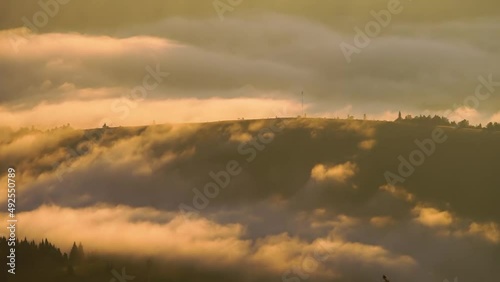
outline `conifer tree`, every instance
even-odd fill
[[[70,251],[69,258],[69,260],[71,264],[75,264],[75,263],[79,262],[79,255],[78,248],[76,244],[76,242],[75,241]]]

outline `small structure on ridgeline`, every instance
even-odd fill
[[[396,121],[400,121],[403,120],[402,116],[401,111],[399,111],[398,118],[397,117]]]

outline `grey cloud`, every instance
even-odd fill
[[[81,35],[58,35],[44,34],[36,36],[25,47],[27,53],[38,49],[41,54],[23,58],[10,55],[3,55],[3,71],[2,97],[3,103],[16,104],[23,102],[27,105],[43,101],[54,102],[75,99],[93,99],[126,95],[145,76],[145,67],[159,65],[161,69],[172,74],[168,81],[163,83],[149,95],[148,99],[159,99],[194,97],[200,98],[215,97],[231,98],[238,97],[266,97],[296,99],[301,90],[305,90],[311,111],[318,113],[331,111],[350,103],[357,109],[377,113],[387,110],[396,110],[394,104],[406,111],[443,111],[463,104],[464,99],[473,93],[479,83],[478,77],[491,75],[496,82],[500,73],[497,62],[500,58],[493,39],[487,32],[466,36],[467,42],[458,42],[449,28],[441,28],[452,37],[425,35],[427,27],[420,25],[411,26],[394,24],[394,30],[377,38],[348,64],[340,51],[339,44],[344,41],[352,42],[354,34],[341,31],[304,19],[268,13],[254,22],[252,17],[229,19],[223,22],[213,19],[188,20],[183,18],[166,19],[154,24],[121,30],[117,34],[122,39]],[[493,94],[487,103],[480,103],[478,111],[491,117],[497,110],[498,96]],[[98,46],[94,52],[85,52],[85,48],[72,48],[69,38]],[[105,91],[104,96],[85,94],[76,95],[76,90]],[[106,50],[110,46],[120,46],[122,52],[110,53]],[[61,44],[52,47],[46,42],[59,37]],[[483,48],[476,40],[489,40],[491,47]],[[253,86],[257,92],[236,91],[249,85]],[[64,83],[76,86],[72,92],[60,87]],[[456,24],[457,29],[468,30],[465,24]],[[50,82],[49,87],[42,87],[46,81]],[[37,70],[26,74],[25,69]],[[10,48],[4,38],[5,49]],[[404,33],[400,29],[413,31]]]

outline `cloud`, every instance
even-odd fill
[[[495,31],[498,27],[493,18],[466,22],[446,22],[439,25],[439,36],[432,34],[427,24],[393,23],[391,29],[377,38],[351,64],[347,64],[338,46],[342,42],[352,42],[354,23],[348,28],[328,25],[305,18],[276,13],[263,13],[256,22],[255,15],[231,17],[222,22],[216,17],[202,18],[167,17],[155,22],[119,28],[112,35],[103,31],[34,33],[24,29],[3,30],[0,35],[0,71],[4,74],[0,81],[0,104],[9,109],[5,114],[15,119],[17,111],[41,105],[50,105],[64,112],[67,104],[75,101],[96,102],[130,96],[133,88],[141,84],[149,66],[172,74],[156,88],[148,92],[146,100],[156,102],[177,99],[187,100],[222,99],[269,99],[299,102],[302,90],[305,94],[307,114],[333,117],[348,114],[393,120],[395,111],[402,110],[406,113],[418,114],[427,111],[437,113],[452,109],[474,91],[479,83],[478,76],[492,75],[495,82],[500,70],[494,62],[500,60],[498,41],[482,30]],[[476,109],[477,113],[469,117],[475,122],[486,122],[496,111],[499,99],[495,94]],[[155,110],[152,103],[145,103],[140,106],[146,108],[153,120],[161,119],[161,114]],[[224,111],[209,108],[205,111],[217,119],[224,119]],[[94,116],[81,114],[79,120],[85,119],[85,124],[96,122]],[[22,126],[31,125],[35,119],[24,118],[17,122]],[[21,40],[16,52],[12,45],[12,40]],[[254,108],[252,112],[261,117],[266,115]],[[133,125],[134,121],[124,119],[123,124]],[[184,115],[180,120],[189,122],[189,115]],[[53,122],[66,118],[54,116]],[[88,103],[85,109],[98,106]],[[297,106],[294,116],[301,112]],[[313,50],[309,42],[315,42]],[[485,44],[474,44],[479,40]]]
[[[101,206],[77,210],[52,206],[43,206],[34,211],[19,214],[19,218],[30,228],[23,231],[19,236],[26,236],[32,238],[50,238],[62,246],[70,247],[74,240],[84,242],[89,251],[95,251],[106,254],[130,255],[142,257],[156,256],[169,260],[194,260],[198,263],[220,267],[243,259],[249,250],[249,242],[239,238],[243,234],[244,230],[242,226],[237,224],[220,225],[205,219],[186,219],[182,215],[159,211],[148,208],[131,208],[124,206],[113,207]],[[75,235],[69,238],[67,234]]]
[[[448,226],[452,224],[454,220],[453,216],[447,211],[441,211],[437,209],[430,207],[417,206],[413,209],[413,213],[417,216],[415,220],[420,223],[427,226],[432,227]]]
[[[37,128],[45,129],[68,123],[77,128],[92,128],[101,127],[105,122],[109,126],[121,126],[126,125],[137,126],[155,123],[172,123],[201,122],[225,120],[235,120],[239,118],[248,119],[266,117],[275,117],[277,110],[285,105],[292,109],[298,108],[298,104],[290,100],[262,99],[254,98],[242,98],[226,99],[222,98],[200,99],[193,99],[170,99],[159,101],[149,101],[139,102],[132,100],[107,99],[88,101],[70,101],[53,104],[41,104],[29,110],[12,111],[5,107],[0,107],[0,113],[5,117],[2,121],[14,128],[22,127],[34,123]],[[168,115],[163,114],[168,111]]]
[[[246,229],[239,224],[219,224],[205,218],[185,218],[180,213],[164,212],[149,208],[133,208],[125,206],[112,206],[99,205],[82,209],[73,209],[54,206],[43,206],[34,211],[18,213],[19,220],[31,228],[22,229],[18,235],[36,239],[49,238],[58,245],[69,248],[74,241],[81,241],[89,252],[137,257],[154,257],[174,264],[180,261],[214,269],[233,268],[242,273],[249,273],[253,267],[258,267],[262,272],[278,276],[294,264],[300,264],[304,254],[320,251],[328,256],[327,265],[332,266],[338,264],[359,264],[367,268],[380,266],[409,271],[417,265],[410,256],[394,254],[382,247],[346,241],[335,236],[320,238],[310,243],[299,238],[283,234],[266,236],[253,241],[242,239]],[[316,270],[318,277],[331,277],[326,267]],[[335,267],[335,273],[343,273],[342,267]],[[77,234],[73,230],[80,230]]]
[[[386,184],[378,188],[381,190],[387,192],[393,196],[408,202],[412,202],[415,200],[415,196],[412,194],[406,191],[404,188],[395,186],[390,184]]]
[[[497,224],[493,222],[487,223],[482,224],[473,222],[469,227],[469,231],[468,229],[469,234],[471,234],[478,235],[483,237],[490,242],[498,244],[500,241],[500,228]]]
[[[364,150],[368,150],[372,149],[375,145],[376,144],[376,140],[371,139],[369,140],[365,140],[359,143],[359,147]]]
[[[314,166],[311,172],[311,177],[313,180],[321,182],[326,181],[333,181],[341,183],[344,183],[355,175],[357,168],[356,164],[349,162],[345,162],[347,163],[336,165],[330,166],[326,166],[322,164],[317,164],[319,165]]]
[[[193,5],[173,0],[151,0],[146,4],[127,1],[125,7],[117,9],[122,2],[118,0],[111,0],[104,3],[93,1],[69,3],[62,6],[58,15],[50,19],[49,23],[41,31],[58,29],[69,30],[84,30],[89,32],[97,30],[112,30],[120,27],[125,28],[133,28],[139,25],[155,22],[167,17],[196,19],[203,18],[211,18],[220,21],[212,3],[204,3],[200,5]],[[249,4],[237,6],[235,10],[225,14],[223,24],[232,18],[241,17],[249,14],[278,13],[299,17],[320,22],[322,25],[350,29],[352,24],[365,22],[372,19],[369,12],[387,7],[387,0],[376,0],[368,2],[360,0],[356,0],[348,3],[328,2],[312,5],[306,0],[299,0],[289,3],[278,0],[257,0]],[[407,9],[398,16],[398,22],[413,24],[435,22],[434,27],[438,26],[442,22],[452,21],[458,26],[463,22],[480,18],[494,17],[499,15],[497,2],[493,0],[484,0],[478,3],[468,0],[457,3],[452,0],[445,0],[438,3],[428,0],[404,5]],[[22,25],[21,17],[32,18],[34,13],[42,8],[37,2],[23,1],[23,5],[14,5],[15,0],[2,1],[1,10],[5,12],[0,28],[8,28]],[[95,19],[91,22],[87,21],[81,14],[92,14]],[[435,12],[425,17],[420,17],[431,9]],[[454,4],[454,9],[448,9]]]

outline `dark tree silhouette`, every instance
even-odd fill
[[[78,255],[80,260],[84,260],[85,258],[85,254],[82,243],[80,241],[78,248]]]
[[[470,126],[469,121],[464,119],[465,120],[463,120],[458,123],[458,127],[461,128],[468,128]]]
[[[69,255],[69,262],[74,265],[77,264],[81,263],[84,259],[84,250],[81,242],[77,247],[76,242],[74,242]]]

